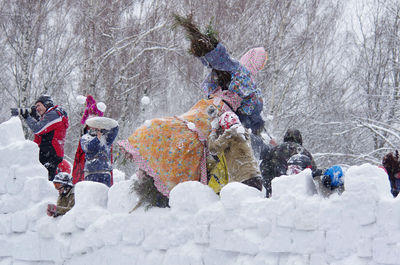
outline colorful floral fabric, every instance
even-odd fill
[[[206,161],[207,145],[206,140],[211,131],[210,118],[207,113],[208,106],[215,105],[221,111],[225,104],[220,100],[213,99],[207,100],[201,100],[187,112],[177,117],[158,118],[154,119],[138,128],[127,140],[118,142],[121,147],[130,154],[139,168],[143,170],[154,179],[155,186],[164,195],[168,197],[171,190],[174,186],[181,182],[192,180],[201,182],[206,184],[207,180]]]
[[[261,91],[257,88],[256,84],[252,79],[249,71],[245,67],[241,65],[237,70],[237,71],[232,74],[232,80],[230,84],[228,89],[233,92],[239,95],[242,99],[241,105],[238,109],[239,113],[249,115],[251,115],[254,109],[256,109],[258,105],[263,105]]]

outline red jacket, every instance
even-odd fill
[[[29,128],[34,132],[35,136],[34,142],[38,144],[41,150],[52,149],[54,148],[57,156],[62,157],[64,156],[64,143],[67,129],[69,125],[68,122],[68,118],[66,112],[58,106],[55,106],[48,109],[41,117],[39,121],[36,120],[30,116],[26,119]]]

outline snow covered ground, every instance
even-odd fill
[[[11,264],[124,264],[223,265],[227,264],[242,265],[340,265],[362,265],[400,264],[400,201],[391,197],[389,183],[383,169],[368,164],[350,167],[345,176],[345,191],[341,196],[333,195],[328,200],[316,194],[309,169],[295,176],[283,176],[273,181],[273,198],[265,199],[261,193],[254,189],[239,183],[232,183],[224,187],[219,198],[208,187],[196,182],[182,183],[172,190],[170,200],[171,208],[163,209],[154,208],[147,211],[140,209],[128,214],[135,204],[136,197],[128,192],[131,181],[124,180],[123,172],[115,171],[116,183],[109,190],[105,185],[92,182],[81,182],[76,185],[76,206],[63,217],[53,218],[46,215],[47,204],[56,202],[57,193],[52,184],[47,181],[47,172],[38,161],[38,148],[35,143],[24,139],[20,119],[12,118],[0,126],[0,265]]]

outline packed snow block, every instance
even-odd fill
[[[36,223],[35,232],[37,232],[40,238],[46,239],[50,239],[55,237],[58,233],[59,235],[59,231],[57,228],[57,220],[52,217],[50,217],[46,215],[39,219]]]
[[[187,241],[192,239],[193,237],[192,231],[188,231],[187,229],[190,229],[176,219],[171,219],[171,211],[168,209],[153,208],[148,211],[138,212],[134,212],[130,218],[137,218],[137,222],[141,222],[140,226],[144,228],[145,238],[142,244],[143,248],[147,251],[156,250],[165,250],[171,247],[186,243]],[[183,211],[179,213],[184,214]],[[193,223],[193,220],[189,221]]]
[[[382,228],[385,232],[389,234],[393,231],[395,231],[399,230],[400,226],[400,196],[398,196],[394,199],[384,200],[379,201],[378,204],[377,211],[376,216],[377,214],[377,225]]]
[[[8,238],[4,236],[0,236],[0,260],[4,257],[11,257],[12,250],[15,246],[10,242],[9,238]]]
[[[82,229],[86,229],[90,225],[100,218],[109,214],[110,213],[106,210],[107,202],[108,190],[109,188],[105,185],[101,183],[89,181],[80,181],[75,186],[75,203],[74,207],[63,216],[60,221],[58,225],[59,228],[62,233],[71,233],[77,230]]]
[[[90,243],[91,246],[97,246],[95,245],[104,246],[102,245],[109,246],[113,246],[118,244],[122,239],[122,227],[126,224],[125,216],[121,215],[108,215],[101,218],[88,227],[84,232],[86,237]]]
[[[21,120],[17,117],[12,117],[7,121],[0,124],[0,149],[5,147],[11,143],[16,142],[23,141],[25,140],[24,133],[23,133]]]
[[[52,182],[48,181],[48,179],[43,177],[34,177],[26,180],[22,193],[30,199],[30,201],[34,202],[38,202],[43,200],[43,199],[47,198],[54,201],[53,203],[55,204],[58,197],[58,193],[54,186]]]
[[[389,243],[386,237],[378,237],[373,239],[373,251],[372,249],[373,254],[373,261],[374,261],[379,264],[394,264],[398,265],[399,264],[399,260],[400,246],[398,242],[394,243]]]
[[[25,212],[21,211],[19,211],[11,215],[11,228],[12,232],[19,233],[25,232],[27,230],[28,226],[27,216],[26,216]]]
[[[308,198],[303,199],[305,200],[300,200],[296,201],[296,206],[294,218],[295,218],[295,228],[298,230],[314,230],[318,229],[319,225],[319,203],[320,199],[316,197],[312,197]]]
[[[59,262],[62,260],[61,256],[61,252],[62,246],[59,242],[53,239],[48,240],[40,238],[37,233],[27,232],[29,233],[22,234],[16,237],[12,238],[13,247],[11,252],[14,259],[18,260],[31,261],[50,261]]]
[[[81,208],[76,208],[74,212],[73,212],[75,216],[75,224],[78,228],[82,229],[86,229],[87,228],[97,220],[109,214],[110,213],[103,208],[94,206],[85,210]],[[73,208],[68,212],[70,212],[75,208]]]
[[[247,202],[256,201],[264,197],[263,193],[256,189],[247,185],[237,182],[227,183],[221,190],[220,193],[221,202],[226,209],[240,211],[241,205]]]
[[[357,252],[357,256],[363,258],[371,258],[372,256],[372,245],[373,239],[370,237],[360,236],[356,243]]]
[[[206,207],[213,203],[218,201],[219,199],[215,192],[211,188],[196,181],[187,181],[178,184],[171,190],[169,200],[169,204],[172,210],[177,211],[182,211],[195,213],[202,208]]]
[[[0,235],[5,235],[11,233],[11,215],[7,214],[0,214]]]
[[[279,261],[279,265],[283,264],[288,265],[294,265],[299,264],[303,265],[304,264],[308,264],[309,261],[307,260],[309,259],[307,255],[298,255],[290,253],[286,254],[282,254],[280,257]]]
[[[239,254],[237,253],[219,250],[210,248],[206,248],[203,252],[203,259],[204,265],[213,265],[230,264],[234,264]]]
[[[279,265],[279,254],[274,253],[260,252],[254,257],[252,264],[253,265]]]
[[[292,250],[292,236],[293,238],[292,232],[290,228],[276,227],[271,231],[271,232],[268,237],[264,238],[264,239],[261,243],[261,251],[265,252],[280,253],[287,252],[291,252]]]
[[[306,169],[299,173],[300,174],[286,176],[285,174],[281,176],[273,179],[271,183],[272,185],[272,198],[275,199],[279,199],[279,198],[289,194],[298,198],[302,197],[313,196],[316,192],[315,186],[313,182],[312,177],[311,169]]]
[[[341,217],[344,208],[342,199],[340,198],[335,198],[331,199],[322,199],[319,204],[319,229],[324,230],[333,229],[337,229],[342,223],[343,222]]]
[[[342,259],[349,256],[354,253],[356,253],[356,246],[355,242],[358,240],[359,236],[356,232],[358,227],[345,224],[345,225],[337,229],[328,230],[326,233],[325,244],[325,248],[326,254],[330,255],[336,259]]]
[[[80,211],[76,211],[73,206],[73,208],[64,215],[60,217],[57,217],[57,228],[60,234],[70,234],[78,231],[82,229],[78,227],[75,222],[76,218],[80,215]]]
[[[194,217],[194,221],[195,219],[197,225],[201,225],[205,224],[206,225],[215,222],[220,222],[225,216],[225,214],[223,206],[220,200],[217,202],[212,204],[205,208],[200,209],[196,214]]]
[[[225,225],[215,224],[210,224],[210,247],[215,249],[235,252],[254,255],[259,252],[259,246],[262,240],[256,229],[245,229],[238,228],[231,230],[226,230]]]
[[[105,208],[107,207],[108,194],[109,188],[105,185],[101,183],[97,182],[89,181],[80,181],[75,186],[75,204],[74,208],[83,208],[88,209],[94,206]]]
[[[6,194],[7,192],[6,188],[5,181],[6,176],[8,176],[9,169],[4,167],[0,167],[0,197],[2,194]]]
[[[176,231],[171,231],[169,228],[165,227],[160,227],[158,228],[154,228],[154,230],[150,233],[145,233],[145,238],[142,244],[143,248],[148,251],[151,250],[166,250],[170,248],[171,247],[171,243],[169,240],[171,233],[176,233]]]
[[[0,206],[0,213],[6,214],[11,213],[12,213],[25,209],[29,203],[29,198],[28,198],[21,193],[14,195],[7,194],[1,195]]]
[[[139,265],[147,265],[162,264],[162,263],[164,259],[165,253],[164,251],[154,250],[147,253],[147,252],[141,255],[135,255],[136,264]]]
[[[246,206],[242,208],[240,213],[239,218],[234,218],[242,221],[238,225],[242,228],[253,228],[257,229],[262,237],[266,237],[270,233],[272,229],[272,225],[275,224],[276,219],[275,214],[278,210],[278,201],[274,200],[267,200],[264,198],[257,201],[252,201],[246,204]],[[232,221],[228,219],[228,224]]]
[[[285,227],[294,228],[295,224],[296,202],[294,197],[290,195],[285,195],[278,201],[279,203],[279,207],[277,208],[276,215],[276,223],[278,226]]]
[[[355,223],[361,225],[366,225],[371,224],[376,222],[377,201],[370,197],[368,193],[362,193],[356,192],[358,193],[343,193],[340,199],[341,201],[341,206],[343,209],[341,216],[341,222],[344,223],[348,222],[351,223]]]
[[[323,253],[313,253],[311,254],[310,255],[310,260],[309,265],[329,265],[327,261],[327,258],[325,254]]]
[[[65,256],[68,258],[80,255],[84,255],[88,256],[88,252],[90,252],[89,244],[87,241],[86,235],[83,231],[79,231],[79,232],[72,233],[72,234],[68,236],[69,240],[69,242],[68,246],[66,250]]]
[[[325,235],[324,231],[317,230],[313,231],[295,230],[296,231],[292,231],[292,252],[302,254],[320,253],[324,252],[325,240]]]
[[[209,242],[210,233],[209,232],[209,225],[196,225],[194,228],[194,242],[198,244],[208,244]]]
[[[41,165],[39,161],[39,148],[37,144],[29,140],[25,140],[18,142],[14,142],[4,148],[0,148],[0,157],[2,158],[0,161],[0,167],[8,167],[11,165],[16,165],[22,167],[30,167],[36,164]]]
[[[13,195],[21,192],[24,186],[27,176],[19,173],[21,170],[20,166],[14,165],[10,167],[8,175],[5,178],[5,184],[7,193]]]
[[[369,263],[369,260],[367,260],[363,258],[358,257],[357,255],[353,254],[354,255],[350,255],[350,256],[340,260],[331,261],[329,264],[330,265],[368,265],[373,264],[375,265],[375,263]],[[381,265],[380,263],[379,265]]]
[[[122,227],[122,240],[125,244],[130,245],[140,245],[143,241],[145,237],[145,233],[143,227],[143,223],[137,223],[129,221]]]
[[[18,265],[17,262],[14,261],[14,263],[12,258],[2,258],[0,261],[0,265]],[[23,265],[25,265],[24,263]],[[26,265],[28,265],[27,263]]]
[[[90,251],[89,251],[83,255],[76,255],[72,256],[61,264],[66,265],[81,265],[85,264],[108,265],[112,264],[125,265],[145,265],[136,261],[136,260],[147,254],[139,249],[129,247],[131,248],[127,248],[123,246],[116,246],[114,247],[107,247]],[[157,264],[156,262],[152,264]]]
[[[135,192],[130,192],[132,181],[130,180],[123,180],[116,183],[109,189],[108,194],[107,209],[112,213],[127,213],[134,208],[138,201],[138,198]]]
[[[177,265],[188,265],[186,264],[195,265],[202,265],[204,264],[202,260],[202,249],[195,245],[189,243],[179,247],[175,248],[168,249],[165,254],[164,259],[162,263],[162,265],[168,265],[172,264]]]
[[[37,231],[37,224],[36,222],[44,217],[51,220],[55,218],[47,216],[47,205],[50,203],[55,203],[55,200],[44,200],[31,206],[26,210],[25,211],[29,225],[29,230],[33,231]]]
[[[358,194],[360,193],[367,194],[371,198],[375,200],[384,199],[390,199],[392,196],[390,192],[390,185],[387,174],[381,169],[376,166],[369,164],[364,164],[360,166],[353,166],[348,169],[346,173],[344,184],[346,193],[354,193]]]

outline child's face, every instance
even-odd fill
[[[60,183],[53,183],[56,189],[58,190],[59,194],[61,194],[63,192],[64,188],[62,184]]]

